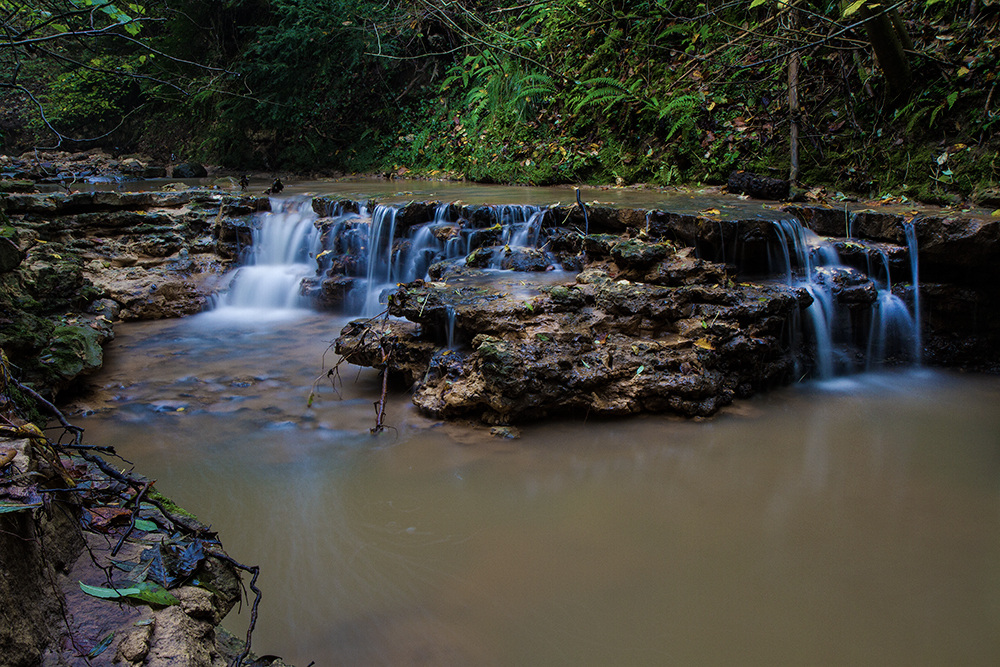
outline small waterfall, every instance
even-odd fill
[[[371,215],[371,221],[368,234],[365,265],[366,269],[364,298],[361,311],[363,315],[374,316],[383,310],[380,300],[381,292],[392,285],[392,258],[398,209],[391,206],[377,205]]]
[[[864,353],[866,370],[891,360],[908,357],[919,363],[919,335],[918,300],[914,304],[914,314],[910,313],[904,301],[893,292],[888,258],[883,250],[868,251],[868,278],[875,289],[875,296],[867,312],[863,312],[865,302],[856,302],[849,308],[838,302],[838,285],[852,270],[842,265],[835,248],[794,219],[774,222],[780,254],[777,258],[769,251],[773,271],[783,273],[787,284],[803,288],[813,297],[813,302],[805,311],[808,329],[814,348],[814,374],[820,379],[826,379],[855,370],[852,359]],[[851,331],[855,320],[868,323],[860,332]],[[876,255],[875,266],[872,261],[872,254]],[[907,229],[908,240],[913,233]],[[915,262],[912,269],[916,277]],[[911,261],[916,252],[911,251]]]
[[[783,270],[787,284],[805,288],[812,298],[812,304],[805,310],[815,350],[816,375],[823,380],[836,374],[833,336],[838,317],[831,283],[817,280],[817,269],[822,266],[839,266],[839,259],[834,248],[820,239],[815,233],[801,225],[798,220],[779,220],[774,223],[783,260],[778,264]],[[791,245],[798,272],[794,270],[789,244]]]
[[[302,279],[315,273],[314,255],[319,241],[319,232],[314,225],[317,215],[313,212],[310,199],[271,199],[271,212],[261,214],[252,233],[253,242],[243,258],[243,265],[234,272],[228,290],[217,297],[216,304],[217,309],[234,308],[268,310],[292,309],[308,307],[308,300],[301,295],[300,286]]]
[[[918,248],[915,223],[911,221],[904,224],[904,229],[910,262],[913,299],[913,319],[915,331],[914,342],[914,357],[917,364],[921,363],[923,350],[921,308],[919,273]]]
[[[456,311],[452,305],[446,305],[446,343],[447,349],[455,349],[456,345],[455,339]]]

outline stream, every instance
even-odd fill
[[[346,320],[295,312],[249,325],[210,313],[184,320],[123,324],[85,406],[88,442],[114,445],[164,492],[211,524],[236,559],[261,564],[264,599],[253,647],[300,665],[494,664],[498,665],[717,664],[995,664],[1000,656],[1000,496],[1000,379],[919,369],[798,385],[739,403],[705,423],[650,416],[618,421],[552,421],[525,426],[520,441],[495,440],[483,429],[419,417],[404,395],[392,395],[385,434],[371,436],[378,377],[371,371],[343,370],[339,398],[326,386],[310,410],[305,405],[312,379],[321,374],[323,350]],[[237,633],[246,630],[247,609],[224,623]]]
[[[1000,378],[911,367],[801,383],[734,404],[707,421],[648,416],[617,420],[547,420],[520,426],[520,440],[495,439],[485,427],[431,420],[418,414],[405,393],[390,394],[384,434],[371,436],[379,377],[373,370],[342,366],[336,392],[324,374],[337,357],[326,349],[350,318],[290,307],[262,308],[240,302],[185,319],[118,324],[103,367],[73,408],[90,444],[112,445],[166,494],[210,524],[234,559],[261,566],[263,599],[252,648],[298,665],[736,665],[817,664],[996,665],[1000,654]],[[223,621],[237,635],[247,631],[249,608]],[[310,387],[319,378],[317,399],[308,407]]]

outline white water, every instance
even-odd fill
[[[820,279],[825,270],[847,269],[841,263],[835,248],[795,219],[774,222],[782,257],[778,261],[772,260],[772,270],[783,273],[787,284],[805,288],[814,300],[805,312],[814,351],[814,377],[823,380],[858,371],[853,360],[856,350],[853,342],[856,338],[847,308],[839,306],[834,295],[833,280]],[[868,272],[877,290],[877,298],[871,307],[865,345],[861,347],[865,354],[865,369],[872,370],[892,358],[907,357],[919,364],[921,346],[919,332],[919,300],[915,301],[913,314],[903,300],[892,292],[889,265],[884,253],[879,251],[881,268],[884,272],[885,282],[880,281],[872,270],[870,255]],[[919,293],[916,276],[917,259],[915,241],[910,246],[915,295]],[[908,240],[913,233],[911,224],[907,226]]]
[[[228,291],[218,297],[216,317],[249,320],[283,317],[310,307],[310,301],[302,292],[302,280],[322,274],[329,266],[326,255],[353,257],[358,285],[347,298],[347,310],[371,317],[385,310],[384,295],[398,284],[425,277],[431,264],[444,260],[459,262],[485,238],[483,230],[461,228],[457,234],[446,228],[455,225],[449,218],[450,204],[439,204],[431,221],[413,225],[402,234],[397,225],[398,207],[379,204],[370,212],[362,205],[356,213],[341,210],[339,206],[330,212],[325,248],[310,198],[272,199],[272,211],[261,215],[243,265],[233,273]],[[854,331],[847,309],[837,304],[829,272],[845,270],[833,246],[792,218],[773,222],[779,242],[779,258],[772,257],[772,271],[784,275],[786,283],[807,289],[813,302],[805,311],[806,338],[815,351],[813,375],[821,380],[878,366],[890,359],[907,358],[919,364],[921,347],[918,267],[915,229],[911,222],[905,226],[911,261],[913,304],[912,311],[892,290],[888,261],[882,252],[880,265],[885,281],[869,266],[878,294],[861,336]],[[492,217],[501,228],[497,242],[502,247],[539,247],[545,209],[524,204],[489,206]],[[449,347],[455,344],[454,321],[447,323]],[[502,253],[495,253],[491,268],[498,269]],[[858,369],[856,358],[864,355],[865,364]],[[857,338],[867,341],[857,349]]]
[[[310,308],[309,300],[300,293],[303,278],[316,274],[315,251],[320,236],[314,224],[317,216],[312,210],[310,199],[271,199],[271,212],[260,215],[253,233],[251,247],[247,249],[241,266],[232,273],[227,290],[216,296],[215,318],[252,320],[259,317],[271,319],[288,315],[290,311],[300,311]]]

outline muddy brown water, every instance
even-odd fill
[[[305,405],[311,382],[321,374],[324,349],[347,320],[304,312],[230,314],[121,325],[91,394],[79,401],[88,443],[114,445],[162,490],[212,525],[233,557],[263,567],[258,586],[265,592],[253,648],[303,666],[315,665],[997,665],[1000,657],[1000,378],[917,369],[797,385],[737,404],[709,421],[691,422],[655,416],[612,421],[554,420],[523,426],[520,441],[496,440],[483,428],[423,419],[398,392],[390,398],[386,434],[370,436],[378,379],[372,371],[344,368],[339,397],[327,388],[310,409]],[[246,607],[224,623],[239,634],[249,621]]]

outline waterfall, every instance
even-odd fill
[[[302,296],[300,287],[302,279],[315,274],[314,256],[319,240],[319,233],[314,224],[318,216],[313,212],[310,199],[271,199],[271,212],[259,214],[252,232],[252,245],[246,250],[240,267],[233,272],[228,289],[215,298],[216,309],[271,310],[289,310],[309,307],[308,299]]]
[[[919,274],[918,248],[915,223],[911,221],[904,224],[904,229],[910,262],[913,299],[913,318],[915,331],[914,342],[914,356],[918,365],[922,360],[923,347]]]
[[[838,321],[838,312],[830,283],[817,280],[817,269],[822,266],[839,266],[839,259],[834,248],[821,240],[818,236],[795,219],[778,221],[774,222],[783,261],[778,264],[783,270],[787,284],[805,288],[812,298],[812,302],[805,311],[815,350],[816,373],[819,378],[828,379],[836,374],[835,362],[834,331]],[[789,249],[791,245],[798,271],[795,271]]]
[[[852,276],[852,270],[842,264],[835,248],[795,219],[775,221],[774,226],[778,242],[779,257],[769,251],[772,272],[782,274],[787,284],[805,289],[813,299],[812,304],[805,310],[807,331],[814,349],[814,373],[820,380],[856,370],[852,359],[864,356],[866,369],[870,370],[885,362],[903,357],[919,363],[919,299],[915,297],[913,314],[899,296],[893,293],[888,258],[882,249],[870,250],[867,256],[867,279],[875,287],[875,297],[864,314],[864,302],[853,302],[853,310],[838,302],[838,282]],[[910,252],[915,294],[918,294],[915,240],[911,224],[907,229],[907,237],[913,248]],[[855,318],[859,323],[868,322],[867,327],[854,332]],[[872,253],[876,254],[876,266],[872,266]],[[883,281],[874,269],[882,269]]]

